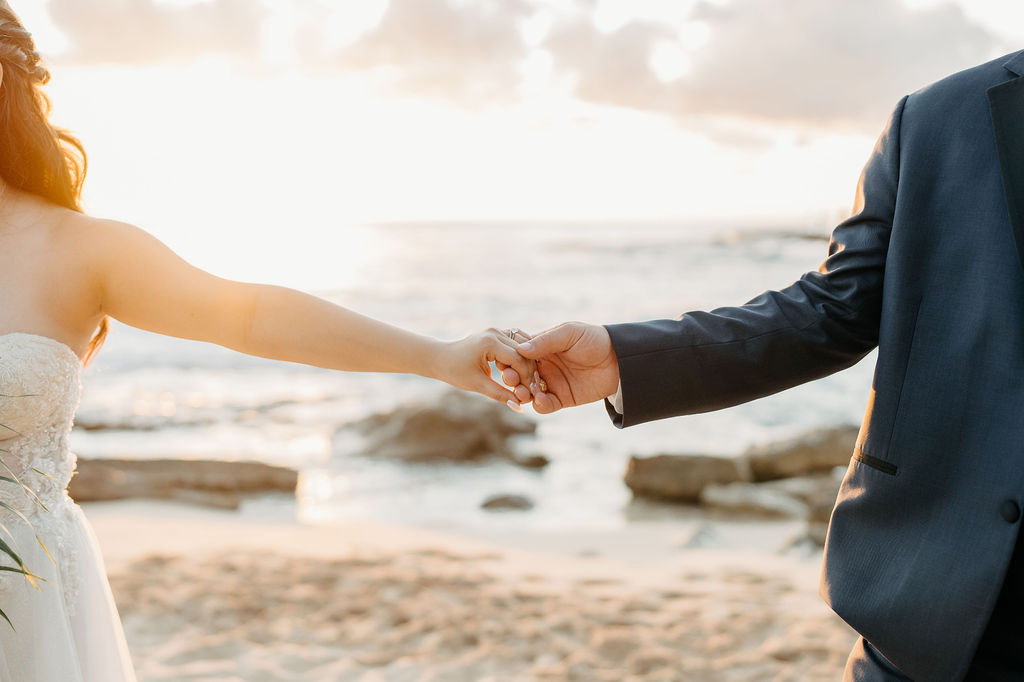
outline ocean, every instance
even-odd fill
[[[410,465],[360,456],[360,437],[347,425],[402,404],[438,400],[448,388],[415,376],[344,373],[246,356],[214,345],[160,336],[115,323],[106,345],[84,375],[84,392],[70,446],[81,457],[252,459],[294,467],[302,472],[298,499],[281,510],[306,520],[364,518],[445,528],[603,529],[630,523],[637,516],[622,478],[630,454],[697,453],[736,456],[752,445],[788,438],[817,427],[860,422],[870,386],[874,354],[845,372],[734,408],[616,430],[600,403],[537,417],[538,433],[515,444],[522,452],[546,454],[552,464],[538,472],[504,462]],[[299,248],[281,251],[281,260],[316,284],[310,292],[352,309],[422,333],[452,339],[491,326],[538,331],[568,319],[607,323],[674,317],[685,311],[741,304],[766,290],[781,288],[818,265],[826,254],[828,230],[747,229],[666,223],[537,223],[361,225],[324,230],[314,255]],[[502,493],[523,494],[535,502],[532,510],[495,513],[479,508],[485,497]]]

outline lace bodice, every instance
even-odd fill
[[[69,449],[68,440],[81,393],[81,362],[71,348],[51,338],[25,333],[0,334],[0,457],[10,470],[0,465],[0,475],[10,477],[10,471],[35,492],[45,509],[21,487],[5,481],[0,481],[0,499],[27,517],[58,562],[64,583],[65,597],[71,609],[75,594],[74,559],[64,547],[65,529],[71,521],[70,501],[65,490],[76,467],[76,457]],[[5,524],[25,524],[7,509],[0,509],[0,520]],[[8,573],[3,580],[11,579]]]

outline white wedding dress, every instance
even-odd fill
[[[69,450],[68,439],[81,391],[81,362],[71,348],[51,338],[25,333],[0,334],[0,426],[0,457],[39,497],[46,510],[19,486],[0,479],[0,499],[26,516],[33,528],[12,511],[0,507],[0,538],[12,546],[30,571],[46,579],[36,590],[22,575],[0,571],[0,607],[11,619],[14,629],[0,619],[0,682],[122,682],[135,680],[121,623],[115,606],[96,539],[80,508],[68,496],[65,490],[76,466],[76,456]],[[0,566],[14,566],[8,555],[0,553]],[[47,555],[36,540],[37,534],[53,557]],[[0,477],[11,474],[0,465]]]

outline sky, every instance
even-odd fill
[[[243,242],[268,255],[284,234],[315,233],[327,226],[386,221],[487,220],[661,220],[820,228],[848,213],[858,175],[891,110],[901,96],[953,72],[1024,47],[1024,5],[989,0],[289,0],[11,0],[52,70],[53,120],[81,137],[91,157],[85,200],[88,212],[134,222],[194,254],[212,237],[224,248]]]

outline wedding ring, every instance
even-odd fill
[[[511,328],[506,331],[507,336],[512,340],[516,342],[516,336],[521,330],[517,328]]]

